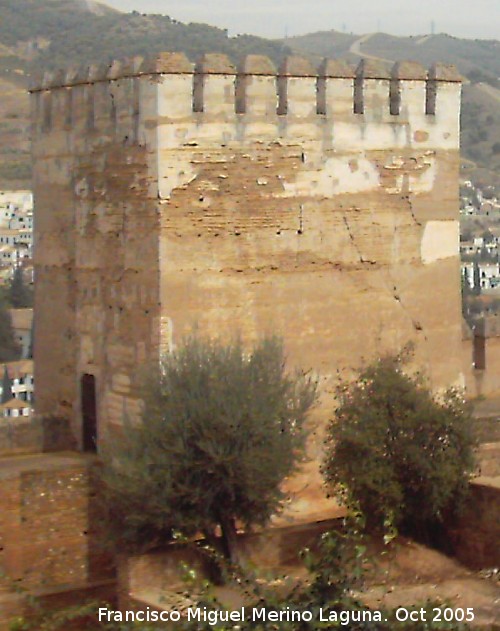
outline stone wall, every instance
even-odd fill
[[[112,576],[112,568],[99,540],[100,535],[95,512],[95,492],[92,484],[89,463],[85,458],[74,455],[37,455],[0,459],[0,479],[2,490],[0,501],[0,554],[1,586],[5,591],[15,586],[24,590],[55,591],[59,589],[80,588],[93,581]]]
[[[305,59],[288,58],[277,72],[268,59],[251,55],[236,70],[223,55],[207,55],[194,67],[182,54],[164,54],[153,60],[139,59],[45,75],[33,89],[36,226],[37,314],[35,347],[38,412],[64,413],[72,419],[77,437],[81,436],[80,381],[84,373],[96,376],[99,432],[140,412],[137,389],[141,364],[176,346],[195,326],[203,334],[227,337],[240,333],[248,343],[267,332],[284,336],[289,363],[312,369],[319,377],[323,399],[312,421],[311,462],[288,487],[299,494],[292,515],[318,519],[336,508],[325,500],[318,475],[323,423],[333,404],[331,395],[339,376],[350,376],[362,362],[414,343],[416,365],[426,372],[434,389],[463,383],[458,242],[458,194],[460,78],[448,66],[436,65],[429,71],[414,63],[396,64],[391,70],[364,60],[355,71],[342,62],[329,61],[316,70]]]
[[[197,574],[195,586],[201,586],[205,580],[215,580],[214,563],[207,554],[193,546],[173,544],[149,553],[137,555],[123,555],[118,562],[117,590],[121,609],[126,609],[138,604],[153,606],[162,609],[173,594],[186,592],[186,567],[195,570]],[[303,565],[300,556],[305,547],[316,553],[321,535],[326,532],[341,527],[341,520],[329,520],[318,523],[282,528],[272,528],[262,532],[238,535],[237,546],[251,567],[256,567],[265,575],[274,574],[280,576],[286,574],[288,568],[296,568]]]
[[[159,342],[158,259],[158,226],[157,195],[152,172],[155,156],[148,138],[148,128],[154,125],[148,110],[149,99],[154,102],[154,82],[143,83],[140,122],[137,115],[136,93],[137,81],[122,77],[107,83],[88,83],[88,68],[85,80],[77,72],[72,75],[73,87],[35,92],[33,98],[34,187],[37,200],[36,244],[35,264],[37,272],[36,297],[35,379],[37,384],[37,413],[63,415],[71,420],[77,440],[81,445],[80,380],[83,374],[92,374],[96,378],[99,415],[102,419],[120,418],[136,401],[127,406],[121,395],[128,390],[136,367],[152,355]]]
[[[462,563],[474,569],[489,569],[498,568],[500,564],[500,550],[498,543],[500,536],[500,478],[482,478],[475,479],[471,485],[471,492],[464,512],[459,520],[450,525],[449,533],[454,555]]]
[[[464,330],[463,343],[463,361],[467,395],[471,398],[482,396],[487,397],[500,393],[500,316],[486,316],[477,322],[473,330],[468,329]]]
[[[3,418],[0,427],[0,457],[11,455],[61,451],[74,449],[76,445],[74,437],[69,427],[67,419],[54,417],[20,417],[11,419]]]

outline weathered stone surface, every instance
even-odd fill
[[[441,63],[436,63],[430,68],[428,76],[432,80],[447,82],[462,82],[462,77],[454,65]]]
[[[187,58],[184,53],[174,53],[164,52],[152,58],[145,58],[139,71],[146,74],[150,73],[154,74],[158,73],[173,74],[193,73],[193,65]]]
[[[64,70],[60,70],[50,73],[45,73],[43,81],[43,87],[47,89],[59,87],[65,85],[65,78],[66,74]]]
[[[391,76],[396,79],[413,81],[417,80],[421,80],[425,81],[427,78],[427,70],[419,63],[412,61],[404,61],[395,63],[392,69]]]
[[[236,70],[234,66],[230,61],[227,55],[211,53],[207,53],[200,59],[196,65],[196,71],[200,73],[209,74],[235,74]]]
[[[319,67],[319,76],[331,78],[353,78],[355,75],[355,70],[347,62],[340,60],[324,59]]]
[[[238,72],[242,74],[257,75],[276,75],[276,68],[272,61],[267,56],[259,55],[247,55],[243,60],[238,67]]]
[[[359,64],[356,71],[357,76],[368,79],[389,79],[391,75],[390,69],[386,63],[381,61],[370,59],[362,59]]]
[[[77,78],[79,74],[81,71],[80,67],[76,66],[72,67],[70,67],[66,70],[65,79],[65,85],[69,86],[74,84],[77,82]]]
[[[459,561],[474,569],[489,568],[498,568],[500,561],[500,550],[498,543],[500,536],[500,476],[495,477],[481,477],[473,481],[468,499],[463,512],[458,519],[448,524],[450,540],[454,554]]]
[[[98,530],[91,516],[96,514],[92,492],[93,488],[90,473],[90,463],[78,455],[39,455],[0,458],[0,482],[3,490],[0,499],[0,591],[11,589],[13,583],[24,589],[58,588],[78,585],[82,586],[90,580],[109,576],[109,567],[102,556],[103,565],[95,562],[102,553],[97,545]]]
[[[316,72],[311,63],[307,59],[297,56],[288,56],[283,60],[278,73],[283,76],[302,77],[309,77],[316,76]]]

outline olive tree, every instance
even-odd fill
[[[198,532],[214,542],[216,533],[221,532],[224,553],[235,560],[235,540],[237,525],[247,528],[265,524],[283,505],[282,481],[298,467],[303,456],[306,436],[305,423],[308,413],[316,398],[316,384],[307,374],[286,370],[282,342],[274,337],[264,338],[247,354],[239,340],[228,344],[191,337],[177,350],[164,357],[159,368],[149,371],[148,383],[143,392],[144,405],[141,423],[134,426],[126,423],[121,438],[115,437],[105,452],[103,472],[105,499],[114,535],[119,543],[135,548],[147,548],[169,540],[177,530],[188,536]]]

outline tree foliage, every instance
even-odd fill
[[[19,359],[21,352],[20,348],[16,341],[14,331],[12,325],[12,320],[2,293],[0,295],[0,361],[1,363],[12,361]]]
[[[107,449],[103,474],[106,505],[112,507],[110,523],[117,540],[131,547],[151,547],[171,538],[176,529],[188,535],[200,531],[210,538],[221,528],[225,553],[234,557],[234,540],[237,522],[246,527],[264,524],[282,505],[284,498],[280,483],[298,467],[305,443],[304,423],[316,396],[315,382],[302,373],[286,372],[282,344],[277,338],[264,339],[247,355],[239,341],[226,345],[193,337],[178,350],[164,358],[160,370],[149,373],[149,384],[144,390],[144,412],[140,426],[126,428],[123,437]]]
[[[345,501],[358,503],[367,518],[369,527],[380,528],[385,524],[392,524],[408,534],[424,537],[431,532],[432,526],[441,522],[446,514],[459,507],[466,494],[470,477],[475,467],[474,448],[476,443],[474,435],[471,411],[457,392],[449,392],[438,399],[432,395],[419,376],[413,377],[403,373],[402,357],[386,357],[361,370],[355,383],[343,384],[338,391],[339,405],[329,426],[326,441],[326,456],[323,469],[329,488]]]
[[[7,366],[4,366],[4,372],[2,380],[2,394],[0,399],[0,403],[2,404],[6,403],[13,398],[12,391],[12,381],[9,376]]]
[[[8,289],[7,298],[13,309],[25,308],[29,308],[33,307],[33,292],[31,287],[26,284],[22,268],[18,266],[16,266],[14,272],[12,279]]]

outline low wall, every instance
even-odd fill
[[[76,442],[72,434],[67,420],[55,417],[32,417],[26,418],[21,417],[9,419],[0,418],[0,457],[21,454],[32,454],[44,452],[54,452],[75,449]]]
[[[500,477],[492,478],[481,477],[473,481],[471,485],[471,493],[464,512],[460,519],[451,526],[449,530],[450,539],[455,557],[463,564],[473,569],[482,569],[500,567]]]
[[[71,453],[13,456],[0,458],[0,598],[0,630],[8,629],[6,619],[24,614],[25,609],[23,595],[29,594],[48,602],[64,603],[74,593],[86,593],[96,584],[105,585],[114,579],[114,568],[103,546],[93,471],[93,458]],[[107,586],[104,598],[110,592]]]
[[[462,361],[465,384],[468,397],[474,398],[500,392],[500,316],[489,316],[477,322],[473,331],[464,326],[462,346]]]
[[[211,564],[208,558],[194,546],[190,548],[177,544],[171,544],[163,549],[142,555],[123,556],[118,562],[118,588],[119,604],[122,609],[133,607],[139,603],[155,607],[162,608],[166,595],[186,590],[186,584],[183,578],[185,565],[196,570],[201,581],[208,578],[213,578]],[[339,526],[340,520],[336,519],[284,528],[272,528],[259,533],[240,535],[238,539],[240,549],[250,565],[257,567],[264,573],[277,569],[282,573],[288,568],[300,565],[299,556],[303,548],[316,549],[321,534]]]

